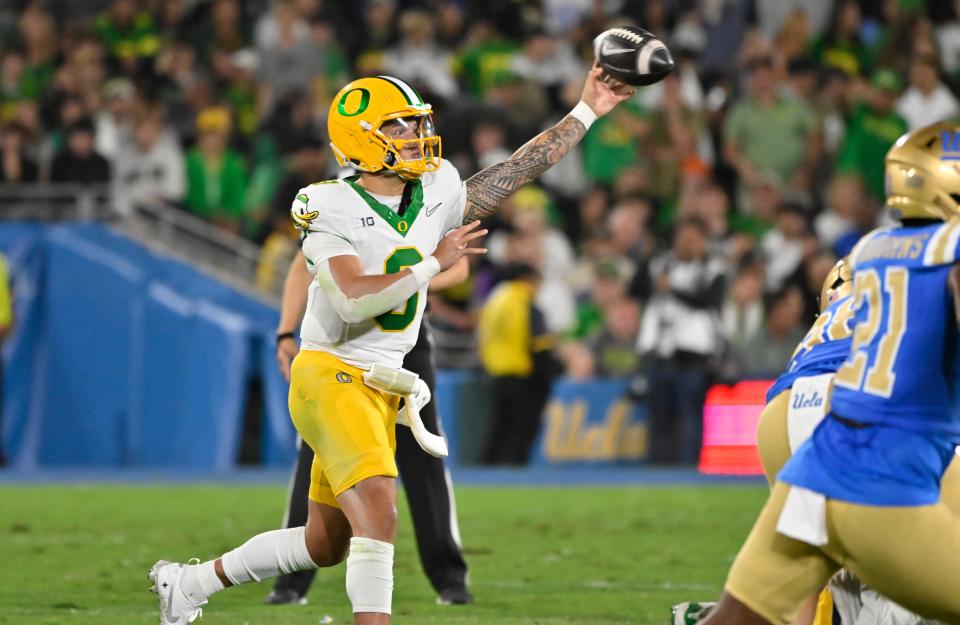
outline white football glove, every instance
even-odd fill
[[[417,379],[414,385],[414,389],[412,395],[408,396],[404,399],[404,406],[399,410],[396,423],[399,425],[410,427],[410,422],[407,413],[407,400],[412,400],[418,412],[429,403],[432,397],[431,392],[427,384],[421,379]]]

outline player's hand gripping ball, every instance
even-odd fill
[[[641,28],[635,27],[620,27],[607,30],[596,37],[594,41],[594,51],[596,59],[604,72],[623,83],[634,86],[650,85],[660,81],[674,69],[674,61],[670,52],[665,44],[653,34]]]

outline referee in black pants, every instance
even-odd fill
[[[437,602],[442,605],[467,604],[473,601],[467,586],[467,567],[462,555],[452,482],[443,460],[432,456],[421,450],[408,427],[398,427],[396,431],[397,465],[410,508],[421,563],[427,576],[438,595]],[[277,361],[282,374],[289,380],[290,364],[299,347],[292,329],[298,326],[306,307],[307,291],[312,277],[308,271],[302,253],[298,253],[292,263],[284,285],[280,322],[277,338]],[[298,438],[299,451],[289,491],[284,527],[297,527],[306,524],[313,451]],[[404,359],[403,367],[419,375],[433,392],[435,388],[435,372],[432,339],[425,316],[417,343]],[[273,590],[266,600],[268,604],[306,604],[305,596],[317,570],[306,570],[276,578]],[[468,267],[464,260],[431,281],[431,288],[443,289],[463,281],[467,277]],[[421,409],[420,415],[427,429],[437,433],[441,432],[434,399]]]

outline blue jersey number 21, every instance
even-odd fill
[[[886,270],[886,280],[882,281],[876,269],[870,269],[856,275],[853,300],[855,309],[867,305],[867,317],[854,328],[851,356],[837,372],[834,383],[839,386],[886,398],[892,395],[895,378],[894,365],[906,328],[908,273],[905,267],[891,267]],[[877,345],[873,365],[867,368],[871,346],[880,329],[884,305],[881,289],[889,296],[889,308],[883,333]]]

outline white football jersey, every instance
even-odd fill
[[[350,254],[360,257],[366,275],[395,273],[430,256],[446,233],[461,225],[466,201],[465,186],[454,165],[443,159],[437,171],[425,174],[413,184],[409,205],[401,216],[396,213],[402,198],[377,196],[361,188],[354,177],[314,184],[302,189],[294,201],[291,211],[296,222],[306,229],[302,247],[309,270],[315,276],[318,264],[334,256]],[[406,354],[416,342],[427,298],[426,286],[392,311],[358,324],[349,324],[340,317],[315,279],[310,284],[307,307],[301,329],[302,349],[329,352],[351,365],[367,369],[373,362],[399,368]]]

